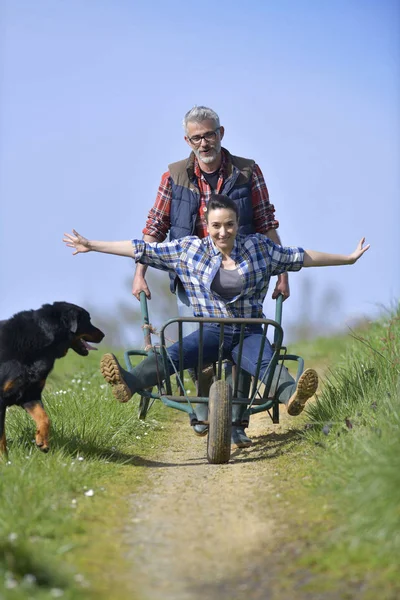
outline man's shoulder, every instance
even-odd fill
[[[169,175],[172,180],[175,184],[180,185],[188,186],[190,181],[189,173],[193,171],[193,161],[190,157],[172,163],[168,165]]]
[[[227,160],[231,162],[232,164],[240,169],[242,169],[246,167],[254,168],[256,164],[255,160],[250,158],[243,157],[231,154],[225,147],[223,150],[224,154],[225,153]]]
[[[186,158],[183,159],[178,161],[173,162],[168,165],[168,169],[170,172],[172,168],[174,170],[177,169],[181,169],[186,168],[188,160],[187,156]]]

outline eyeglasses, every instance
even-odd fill
[[[213,131],[206,132],[204,135],[195,135],[192,137],[187,137],[190,142],[190,143],[196,146],[200,145],[203,139],[206,141],[210,142],[215,141],[217,134],[217,133],[220,129],[220,127],[219,127]]]

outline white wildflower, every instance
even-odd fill
[[[6,589],[13,589],[17,587],[18,583],[14,577],[12,573],[6,573],[5,576],[4,584]]]
[[[22,580],[24,584],[25,584],[30,586],[35,584],[37,580],[35,576],[32,574],[25,574]]]
[[[94,496],[94,490],[92,489],[87,490],[84,494],[85,496],[90,497]]]

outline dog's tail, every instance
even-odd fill
[[[5,399],[12,396],[19,396],[23,391],[27,378],[27,373],[21,363],[15,360],[9,360],[0,365],[0,394]]]

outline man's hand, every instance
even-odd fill
[[[140,292],[144,292],[146,296],[149,301],[151,298],[151,293],[149,288],[145,279],[145,274],[147,270],[147,266],[139,263],[136,266],[136,270],[132,286],[132,293],[140,302]],[[143,240],[147,243],[151,243],[159,241],[155,237],[148,235],[144,235]]]
[[[132,289],[132,294],[140,301],[140,292],[144,291],[145,295],[146,295],[147,299],[151,300],[151,293],[144,276],[137,269],[133,280]]]
[[[277,284],[276,285],[274,291],[272,295],[272,299],[276,299],[280,293],[283,297],[283,301],[287,299],[290,295],[290,289],[289,285],[288,274],[287,273],[283,273],[278,276]]]

